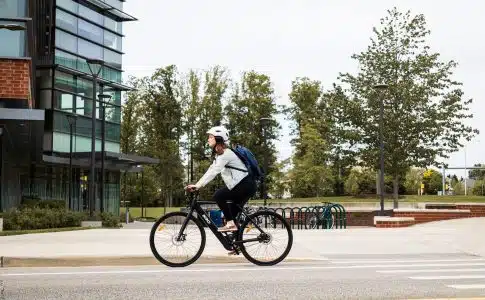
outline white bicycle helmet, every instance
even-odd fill
[[[205,133],[213,135],[215,138],[216,136],[216,141],[221,141],[219,142],[227,143],[229,140],[229,134],[228,130],[225,127],[221,126],[216,126],[211,128]]]

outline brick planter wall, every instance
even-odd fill
[[[470,217],[470,210],[462,209],[395,209],[393,216],[396,217],[414,217],[416,224],[421,223],[435,221],[446,220],[460,218],[465,218]]]
[[[390,228],[407,227],[415,224],[415,219],[412,217],[386,217],[378,216],[374,218],[375,227],[380,228]]]

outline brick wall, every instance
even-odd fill
[[[30,83],[30,60],[14,59],[0,59],[0,98],[13,99],[18,99],[25,100],[29,99]]]
[[[396,217],[414,217],[416,225],[418,223],[430,222],[434,221],[447,220],[461,218],[466,218],[470,217],[470,210],[438,209],[427,209],[419,210],[421,209],[411,210],[399,209],[395,210],[393,216]]]

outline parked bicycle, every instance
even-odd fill
[[[280,215],[272,211],[262,210],[249,214],[243,208],[235,220],[242,220],[241,224],[237,221],[238,231],[232,232],[217,232],[218,228],[208,215],[201,205],[216,204],[212,201],[200,201],[198,192],[188,193],[188,212],[172,212],[164,215],[155,222],[151,230],[149,240],[152,253],[161,263],[171,267],[185,267],[195,262],[202,255],[206,242],[206,232],[203,226],[207,226],[214,235],[218,239],[225,249],[237,255],[242,253],[246,259],[257,265],[268,266],[274,265],[282,261],[290,252],[293,241],[292,229],[286,220]]]

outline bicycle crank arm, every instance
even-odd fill
[[[261,240],[258,238],[253,238],[255,239],[250,239],[238,241],[234,241],[234,244],[241,244],[249,242],[258,242]]]

